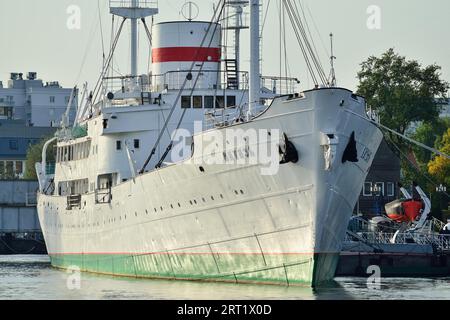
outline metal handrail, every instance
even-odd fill
[[[434,234],[427,233],[409,232],[405,232],[403,233],[399,233],[396,237],[396,244],[406,244],[411,243],[411,239],[415,244],[428,245],[434,245],[437,249],[446,251],[450,249],[450,235]],[[368,243],[375,244],[392,244],[391,240],[395,234],[393,233],[371,232],[357,232],[356,234],[362,239]],[[346,237],[346,241],[352,241],[353,237],[347,233]]]
[[[109,6],[111,7],[130,8],[134,7],[133,2],[132,0],[110,0],[109,2]],[[139,8],[157,8],[158,6],[158,0],[136,0],[138,9]]]

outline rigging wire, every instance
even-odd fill
[[[413,144],[415,144],[431,152],[439,155],[450,160],[450,155],[448,155],[434,148],[432,148],[424,144],[406,136],[406,135],[399,133],[396,131],[373,120],[360,115],[355,112],[352,111],[344,108],[345,111],[357,116],[373,124],[382,129],[384,129],[395,135],[399,136],[399,137],[408,141]]]
[[[437,187],[440,185],[437,183],[427,175],[424,173],[418,168],[416,166],[412,161],[391,138],[388,134],[388,136],[389,142],[394,146],[401,156],[397,156],[400,160],[402,156],[403,157],[407,160],[407,162],[415,171],[421,175],[429,182],[434,186]],[[450,196],[447,192],[443,191],[441,192],[450,198]]]
[[[173,148],[174,140],[172,139],[161,158],[160,159],[155,167],[156,168],[160,168],[163,162],[169,153],[172,149]],[[197,73],[197,75],[193,85],[190,91],[189,97],[191,98],[193,95],[199,79],[200,78],[200,74],[203,69],[205,62],[206,61],[203,61]],[[175,136],[175,134],[179,129],[180,128],[185,115],[187,110],[189,109],[185,108],[182,113],[178,122],[175,130],[173,136]],[[218,23],[214,23],[214,30],[212,33],[211,38],[207,47],[209,48],[211,45],[218,27]],[[223,1],[223,4],[220,11],[219,16],[219,17],[222,16],[223,12],[224,12],[224,8],[226,8],[226,1]],[[205,38],[206,38],[209,32],[209,29],[206,33]],[[192,73],[192,68],[191,71]],[[181,90],[180,93],[181,95]]]
[[[160,132],[154,146],[151,151],[142,168],[139,172],[140,174],[144,173],[145,169],[148,165],[156,151],[156,149],[159,145],[161,141],[162,136],[165,129],[168,125],[170,120],[181,97],[181,95],[187,83],[188,79],[186,76],[177,96],[169,113],[168,117],[165,122],[163,128]],[[214,21],[218,21],[222,15],[226,2],[226,0],[221,0],[222,6],[220,6],[220,12],[218,11],[219,6],[215,9],[213,17],[209,24],[198,50],[198,51],[202,48],[205,43],[207,38],[210,34],[210,31]],[[173,145],[173,139],[165,151],[163,158],[165,158]],[[197,62],[193,61],[190,67],[189,72],[191,74]],[[208,48],[210,47],[214,38],[215,31],[212,35],[209,43]],[[215,30],[216,30],[218,26],[217,22],[213,24],[215,25]],[[200,72],[197,72],[197,80],[200,75]],[[183,118],[186,110],[184,110],[182,116]],[[192,95],[193,90],[190,94]],[[218,12],[220,13],[217,15]],[[175,129],[178,130],[179,128]]]
[[[291,10],[286,10],[286,11],[293,27],[294,32],[301,50],[305,60],[308,70],[312,77],[315,84],[318,85],[318,83],[314,70],[312,66],[306,50],[301,39],[301,35],[300,35],[298,30],[297,30],[294,18],[293,18]],[[287,5],[288,1],[286,1]]]
[[[269,9],[269,7],[271,0],[268,0],[264,17],[263,22],[261,29],[260,38],[264,37],[263,36],[263,33],[266,22],[266,20],[268,15]]]
[[[302,4],[302,0],[298,0],[300,9],[301,9],[302,14],[303,18],[304,21],[313,47],[315,56],[316,56],[322,70],[324,70],[323,66],[320,59],[319,60],[319,56],[317,48],[313,39],[314,39],[311,32],[308,21],[305,14],[304,7]]]
[[[98,13],[100,29],[101,41],[102,47],[103,63],[104,65],[105,59],[105,51],[104,38],[103,33],[102,20],[101,15],[100,0],[97,1]]]
[[[111,51],[108,56],[105,66],[102,71],[100,76],[94,88],[94,91],[93,98],[91,101],[91,107],[94,102],[95,102],[98,95],[100,91],[99,88],[102,82],[105,75],[106,71],[109,67],[111,61],[119,39],[122,30],[125,22],[127,18],[123,18],[115,38],[112,45]]]
[[[301,34],[303,37],[304,44],[305,44],[307,49],[314,64],[323,84],[327,84],[327,77],[322,66],[318,57],[315,53],[313,48],[312,43],[314,43],[312,39],[309,39],[307,34],[306,29],[300,15],[298,7],[295,1],[288,1],[294,17],[300,30]]]

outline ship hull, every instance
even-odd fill
[[[218,164],[201,166],[189,161],[140,175],[111,189],[112,202],[105,204],[96,204],[94,194],[83,195],[79,209],[66,210],[67,197],[38,194],[38,211],[52,265],[62,268],[78,268],[83,271],[122,276],[191,280],[266,283],[294,285],[318,286],[333,279],[347,225],[363,183],[382,138],[381,132],[363,118],[365,114],[364,107],[349,91],[341,89],[309,91],[302,99],[280,99],[255,120],[234,126],[240,129],[279,130],[289,138],[299,155],[299,162],[281,164],[275,175],[261,175],[261,165]],[[324,134],[339,137],[339,142],[334,145],[334,158],[329,161],[328,168],[322,140]],[[353,134],[360,160],[356,162],[344,161],[344,155]],[[196,149],[192,158],[204,156]],[[201,135],[214,134],[214,130]]]

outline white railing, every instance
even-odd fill
[[[110,0],[109,3],[110,7],[117,8],[130,8],[134,7],[133,2],[135,1],[131,0]],[[139,8],[157,8],[158,6],[158,0],[136,0],[137,6]]]
[[[209,112],[205,113],[205,130],[214,128],[227,126],[233,123],[239,119],[244,121],[245,107],[241,108],[238,107],[234,108],[225,108],[212,110]]]
[[[399,233],[396,237],[396,244],[403,244],[414,243],[424,245],[431,245],[435,246],[438,250],[449,251],[450,249],[450,235],[432,234],[426,233],[408,232],[403,233]],[[391,240],[394,236],[394,233],[372,232],[357,232],[356,234],[363,240],[370,244],[391,244]],[[346,241],[355,241],[354,237],[350,234],[346,234]]]
[[[262,76],[261,80],[262,82],[262,86],[270,90],[273,94],[278,95],[282,95],[298,93],[300,92],[300,81],[296,78],[289,77],[267,76]]]

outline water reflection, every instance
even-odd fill
[[[58,270],[51,267],[48,258],[44,256],[0,256],[0,299],[151,299],[155,300],[162,299],[188,300],[193,299],[210,299],[214,300],[225,299],[234,300],[249,299],[266,299],[325,300],[334,299],[338,300],[359,299],[450,299],[450,279],[394,278],[387,279],[382,278],[380,285],[380,291],[368,288],[366,278],[338,278],[333,282],[322,288],[314,290],[306,287],[288,287],[282,286],[216,283],[207,283],[182,281],[148,280],[115,277],[82,273],[80,279],[80,289],[70,290],[68,284],[71,274],[63,270]]]

